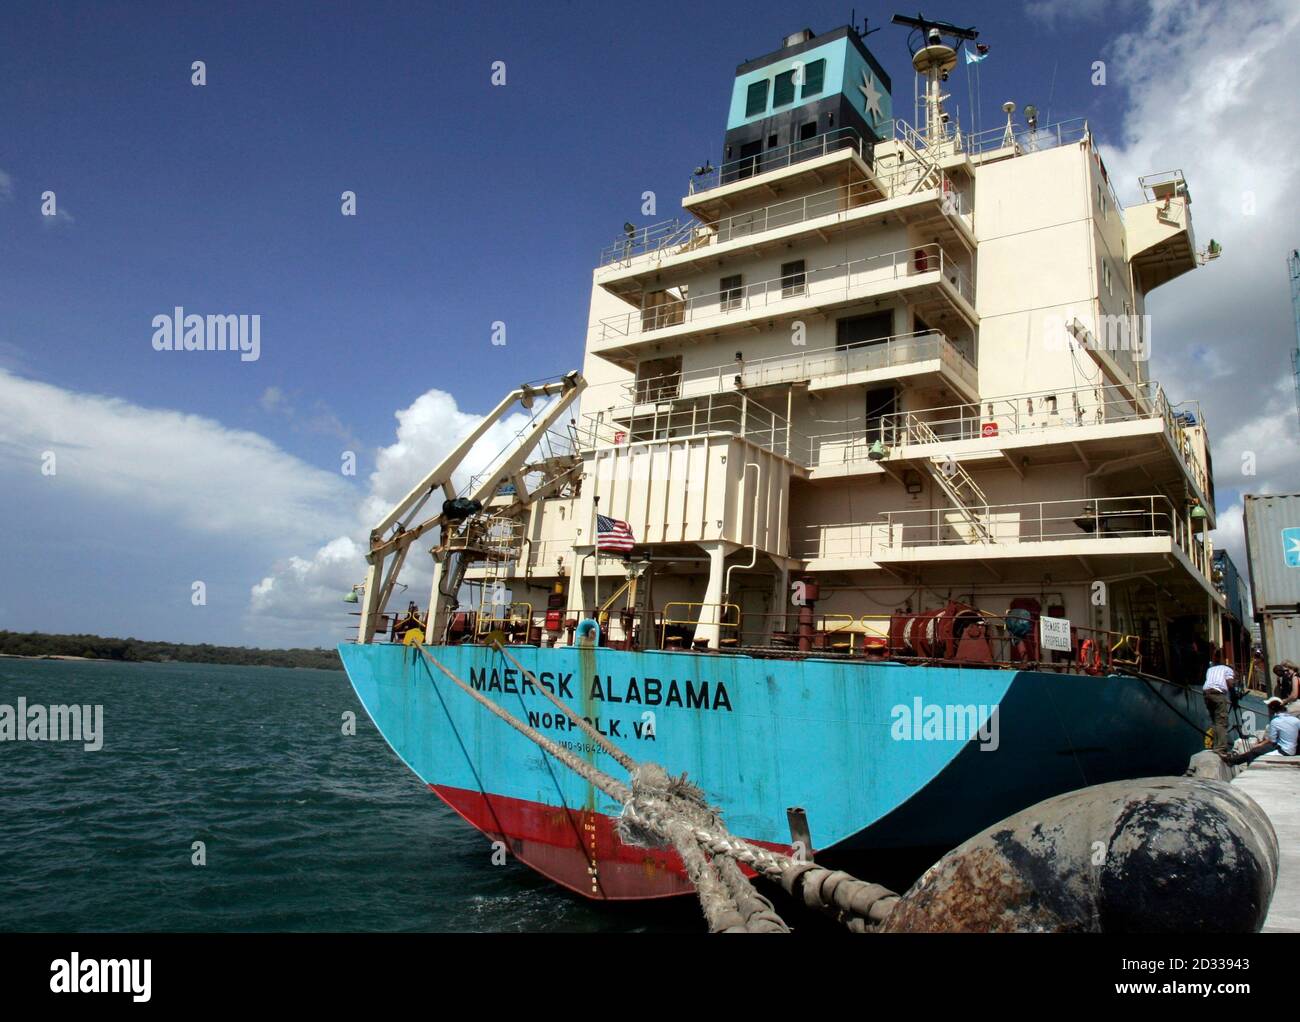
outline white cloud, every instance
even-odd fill
[[[1104,157],[1118,191],[1128,202],[1138,201],[1137,176],[1174,168],[1185,170],[1192,199],[1193,228],[1199,248],[1213,237],[1223,245],[1223,257],[1154,291],[1147,306],[1153,322],[1152,377],[1163,383],[1173,400],[1198,399],[1210,432],[1220,503],[1216,543],[1226,547],[1241,571],[1246,571],[1239,492],[1282,492],[1300,489],[1300,444],[1289,354],[1295,343],[1284,257],[1296,245],[1294,195],[1299,182],[1293,141],[1274,132],[1300,120],[1300,92],[1294,85],[1294,54],[1300,45],[1300,6],[1286,0],[1227,5],[1182,0],[1153,0],[1141,25],[1116,39],[1108,54],[1110,86],[1124,90],[1126,102],[1121,148],[1104,147]],[[1243,456],[1254,454],[1257,475],[1243,475]]]
[[[281,561],[251,590],[250,625],[256,630],[273,629],[280,635],[286,630],[331,641],[340,637],[336,624],[345,619],[342,599],[351,586],[363,581],[367,566],[364,559],[370,529],[454,448],[455,444],[482,421],[482,416],[460,410],[453,396],[436,388],[419,396],[411,405],[394,413],[398,425],[393,443],[378,450],[366,494],[357,505],[355,526],[306,556],[294,554]],[[486,469],[528,423],[529,415],[517,411],[491,427],[466,458],[453,480],[459,491],[464,493],[473,475]],[[436,537],[431,532],[414,545],[403,568],[401,582],[409,587],[404,595],[395,595],[389,607],[404,606],[403,598],[415,600],[423,610],[428,603],[433,563],[427,552]],[[438,493],[420,513],[419,519],[439,512],[442,497]]]
[[[352,431],[329,407],[323,400],[317,398],[309,402],[309,409],[305,411],[300,407],[300,395],[286,393],[281,387],[272,385],[265,388],[258,400],[258,405],[262,412],[283,419],[296,434],[328,436],[340,440],[346,448],[354,452],[363,446]]]
[[[259,400],[259,403],[262,409],[267,412],[275,412],[285,405],[285,397],[281,388],[274,386],[268,386],[263,392]]]
[[[1111,19],[1129,16],[1142,0],[1028,0],[1024,9],[1027,16],[1049,31],[1062,24],[1098,21],[1104,16]]]
[[[67,211],[65,207],[59,205],[53,214],[42,214],[41,220],[45,228],[54,228],[60,225],[70,225],[76,222],[75,217]]]
[[[124,514],[141,528],[131,542],[149,542],[163,554],[197,536],[210,557],[221,559],[227,549],[273,557],[250,580],[243,626],[249,639],[262,645],[330,645],[343,637],[349,621],[342,595],[364,578],[366,541],[372,525],[482,419],[459,409],[451,395],[432,389],[395,414],[397,426],[393,442],[379,450],[364,494],[337,472],[313,467],[258,434],[173,410],[146,408],[117,398],[77,392],[0,370],[0,478],[57,487],[57,500],[76,507],[80,518],[92,524],[100,511]],[[490,429],[470,455],[454,481],[463,490],[514,438],[530,417],[518,411]],[[402,580],[421,607],[427,604],[432,562],[426,552],[435,537],[432,533],[409,556]],[[55,475],[40,475],[45,452],[53,452]],[[267,391],[261,400],[277,408],[281,397]],[[235,641],[231,635],[204,635],[211,641]],[[31,522],[10,524],[19,530],[38,528]],[[438,512],[437,497],[424,513]]]
[[[310,466],[256,433],[229,428],[210,418],[164,409],[151,409],[111,397],[81,393],[0,371],[0,471],[39,474],[44,451],[53,452],[55,473],[47,479],[74,498],[111,502],[145,514],[161,515],[178,528],[192,533],[244,538],[249,541],[302,542],[334,533],[345,519],[338,511],[349,503],[349,487],[339,475]]]

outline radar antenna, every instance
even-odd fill
[[[899,14],[894,14],[891,23],[911,28],[908,42],[915,71],[926,79],[925,96],[925,127],[923,135],[928,147],[939,147],[947,136],[947,116],[943,109],[943,102],[949,96],[942,92],[942,86],[957,63],[957,51],[964,41],[974,41],[980,33],[973,27],[965,28],[946,22],[928,19],[919,13],[915,18]]]

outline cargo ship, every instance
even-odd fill
[[[397,756],[455,812],[536,871],[591,899],[652,899],[691,891],[674,851],[625,845],[614,831],[621,807],[461,691],[431,660],[536,730],[608,771],[617,764],[545,696],[552,693],[637,762],[653,762],[698,784],[734,833],[766,847],[816,852],[950,848],[994,821],[1056,793],[1121,778],[1181,773],[1210,734],[1200,683],[1216,648],[1239,660],[1244,644],[1224,639],[1231,611],[1213,576],[1214,486],[1206,422],[1195,402],[1176,404],[1148,374],[1148,294],[1217,257],[1218,245],[1196,247],[1185,175],[1173,169],[1142,177],[1143,203],[1122,207],[1087,122],[1040,123],[1036,109],[1009,101],[992,129],[962,123],[946,92],[951,75],[975,73],[987,50],[974,28],[900,15],[915,77],[910,121],[895,108],[891,78],[855,25],[790,34],[775,51],[737,66],[719,156],[690,172],[679,218],[625,227],[597,259],[582,369],[516,387],[371,531],[367,576],[346,597],[360,620],[340,655],[359,699]],[[427,608],[390,609],[408,552],[429,550],[435,575]],[[1233,711],[1235,731],[1264,726],[1263,705],[1246,693]],[[482,445],[511,425],[513,441],[485,460]]]

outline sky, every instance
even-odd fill
[[[770,51],[799,27],[824,32],[849,21],[851,4],[751,2],[742,5],[682,3],[263,4],[11,3],[0,50],[0,430],[0,628],[263,646],[334,644],[349,628],[342,594],[363,576],[367,529],[514,385],[580,367],[592,268],[623,225],[673,218],[693,167],[718,161],[735,65]],[[1037,104],[1042,121],[1087,118],[1123,201],[1138,201],[1137,175],[1179,167],[1188,176],[1197,241],[1220,240],[1223,258],[1152,293],[1152,374],[1178,399],[1199,396],[1213,439],[1220,527],[1215,537],[1245,570],[1239,493],[1300,490],[1300,447],[1288,354],[1294,343],[1284,256],[1300,243],[1295,132],[1300,106],[1293,55],[1300,43],[1300,6],[1288,0],[1098,0],[949,3],[924,12],[978,28],[991,51],[974,86],[959,69],[949,87],[961,121],[997,126],[1003,100]],[[259,354],[155,350],[155,316],[188,313],[260,316]],[[906,32],[887,23],[895,8],[855,0],[872,51],[893,78],[896,113],[912,109]],[[643,192],[656,193],[657,215],[641,214]],[[506,324],[505,345],[493,344],[493,323]],[[355,194],[355,215],[343,215],[343,193]]]

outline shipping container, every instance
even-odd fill
[[[1253,606],[1256,614],[1272,612],[1286,614],[1300,613],[1300,494],[1264,495],[1248,495],[1244,496],[1246,540]]]
[[[1300,615],[1291,614],[1287,615],[1265,615],[1263,623],[1263,628],[1266,668],[1271,674],[1272,667],[1284,661],[1300,665]]]
[[[1247,587],[1236,566],[1226,550],[1216,550],[1213,555],[1213,580],[1216,590],[1225,597],[1228,613],[1239,622],[1245,623],[1250,616],[1247,598]]]

